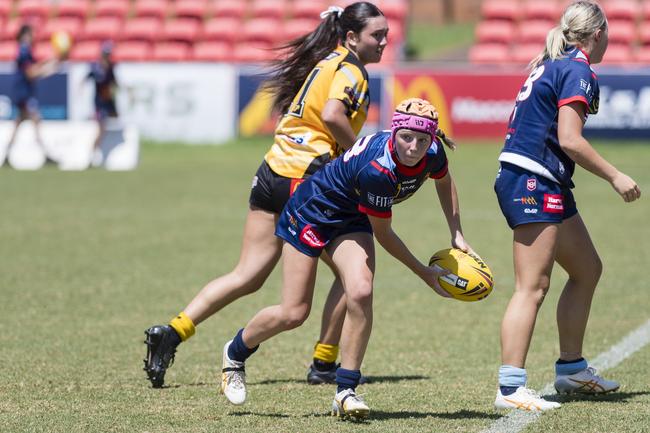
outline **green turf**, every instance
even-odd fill
[[[37,172],[18,172],[5,167],[0,170],[0,292],[2,296],[0,347],[0,432],[480,432],[501,415],[492,408],[499,362],[498,331],[501,317],[512,290],[511,235],[498,209],[492,189],[499,146],[467,144],[451,157],[451,169],[458,183],[466,238],[491,266],[496,278],[496,289],[488,299],[472,305],[440,298],[384,251],[378,253],[375,304],[375,325],[363,369],[375,382],[360,388],[372,408],[372,420],[359,426],[326,417],[334,389],[330,387],[309,387],[302,382],[319,326],[319,314],[331,276],[325,269],[319,276],[313,313],[304,326],[267,342],[247,365],[250,399],[243,407],[231,407],[217,391],[221,347],[258,309],[279,299],[279,276],[276,271],[260,292],[236,303],[201,325],[194,339],[181,346],[167,378],[168,389],[149,389],[142,367],[144,329],[179,312],[207,280],[230,269],[236,261],[251,178],[270,141],[264,138],[209,148],[146,144],[142,150],[142,164],[135,172],[113,173],[97,170],[64,173],[50,167]],[[578,205],[605,263],[605,272],[593,306],[584,354],[593,358],[649,318],[645,268],[650,260],[649,200],[625,205],[606,183],[580,170],[576,176]],[[571,401],[528,427],[526,432],[641,432],[648,428],[650,349],[645,348],[608,373],[623,384],[622,391],[600,399]],[[395,208],[395,229],[423,260],[450,242],[433,187],[427,184],[413,199]],[[558,269],[539,319],[528,362],[530,386],[538,389],[553,379],[552,363],[558,354],[553,310],[565,275]],[[650,146],[610,143],[597,149],[650,191]]]
[[[477,23],[460,23],[433,25],[429,23],[424,23],[412,22],[408,27],[406,49],[406,53],[408,57],[414,60],[430,60],[440,58],[449,59],[453,59],[459,55],[453,52],[465,51],[474,40],[474,30]]]

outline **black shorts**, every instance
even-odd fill
[[[278,214],[280,214],[288,200],[300,183],[304,182],[305,178],[288,178],[277,174],[270,168],[266,161],[263,161],[256,173],[253,179],[251,192],[249,200],[250,205]]]

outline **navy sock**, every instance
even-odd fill
[[[355,390],[359,382],[361,375],[360,370],[349,370],[339,367],[336,374],[336,382],[338,386],[337,393],[349,388],[350,389]]]
[[[243,328],[238,331],[228,349],[228,357],[235,361],[241,362],[245,362],[247,358],[253,354],[259,347],[259,345],[253,348],[248,348],[244,343],[242,337],[243,332]]]
[[[581,358],[574,360],[569,361],[560,359],[559,358],[556,362],[556,364],[565,364],[576,363],[584,361],[584,359],[582,356]]]
[[[500,386],[500,390],[502,395],[507,396],[512,394],[516,392],[516,390],[520,387],[516,386]]]

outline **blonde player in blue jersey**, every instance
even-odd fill
[[[502,365],[499,370],[499,386],[495,402],[496,408],[517,408],[532,411],[541,411],[560,407],[559,403],[545,400],[526,387],[525,363],[538,311],[547,292],[554,263],[558,263],[569,275],[557,306],[560,355],[555,365],[556,376],[555,387],[558,392],[592,394],[608,392],[618,389],[619,383],[599,377],[582,356],[583,340],[593,294],[602,271],[601,261],[576,206],[572,191],[575,163],[609,182],[626,203],[640,198],[640,189],[634,181],[600,156],[582,135],[583,126],[588,114],[597,114],[599,99],[598,80],[590,65],[601,62],[608,44],[608,25],[604,13],[596,3],[579,1],[567,7],[558,26],[549,32],[545,50],[531,62],[532,71],[520,91],[510,120],[504,148],[499,158],[501,167],[495,184],[499,204],[514,235],[513,249],[515,277],[515,291],[505,312],[501,330]]]
[[[466,251],[470,249],[463,236],[456,190],[449,171],[442,140],[436,136],[438,113],[428,101],[413,98],[399,104],[393,116],[392,129],[359,139],[351,149],[305,181],[290,199],[281,214],[275,233],[283,242],[283,285],[280,304],[261,309],[223,348],[222,391],[232,404],[241,404],[247,399],[244,361],[258,349],[259,344],[282,332],[298,327],[305,321],[310,312],[319,257],[325,252],[333,260],[342,280],[347,300],[346,305],[347,313],[341,339],[341,364],[336,373],[337,390],[332,405],[332,413],[345,418],[363,419],[369,416],[369,407],[355,392],[361,376],[360,369],[372,328],[372,305],[375,256],[373,237],[389,252],[442,296],[450,296],[439,286],[438,277],[447,272],[421,263],[391,228],[392,207],[413,195],[428,178],[435,179],[436,189],[451,235],[452,245]]]
[[[356,2],[344,8],[332,7],[321,14],[322,21],[314,31],[288,44],[289,55],[274,66],[268,88],[275,96],[275,108],[283,114],[275,131],[274,144],[266,155],[253,180],[239,261],[231,272],[209,282],[169,325],[151,327],[145,331],[147,348],[145,369],[153,387],[162,387],[165,373],[174,358],[176,347],[195,333],[195,326],[238,298],[258,290],[276,265],[281,255],[282,241],[273,235],[279,215],[289,197],[300,183],[353,144],[367,116],[369,102],[368,75],[364,65],[379,62],[387,42],[388,25],[383,13],[370,2]],[[334,382],[338,344],[345,315],[345,303],[341,281],[335,270],[335,278],[323,314],[321,338],[315,349],[315,362],[308,374],[309,383]]]

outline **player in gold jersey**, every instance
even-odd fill
[[[231,272],[209,282],[183,310],[165,326],[153,326],[145,331],[147,350],[144,368],[153,387],[162,387],[167,369],[173,361],[177,346],[192,336],[197,325],[233,301],[260,288],[277,263],[282,253],[282,241],[274,234],[279,215],[290,195],[303,180],[353,144],[366,118],[369,102],[367,64],[379,62],[387,42],[388,25],[383,13],[370,2],[356,2],[344,8],[332,7],[321,14],[322,21],[315,30],[280,48],[289,50],[288,56],[274,64],[271,77],[265,85],[275,96],[275,108],[284,113],[276,129],[274,143],[254,177],[239,262]],[[312,383],[334,382],[339,341],[346,310],[341,281],[329,258],[324,258],[336,275],[323,314],[321,335],[314,354],[315,363],[310,370],[308,380]]]

